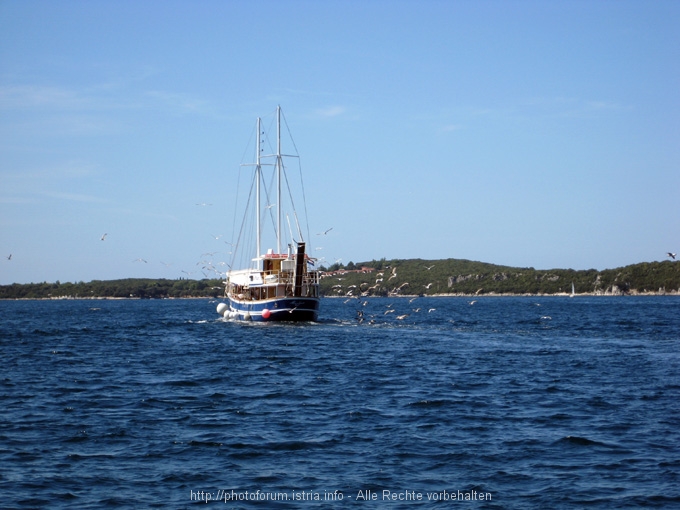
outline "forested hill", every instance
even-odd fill
[[[455,295],[524,294],[569,294],[573,282],[576,294],[618,295],[623,294],[680,294],[680,262],[649,262],[600,271],[594,269],[586,270],[517,268],[459,259],[429,260],[416,259],[402,260],[382,260],[322,267],[321,290],[324,296]],[[121,279],[117,280],[70,283],[48,283],[16,284],[0,286],[0,299],[115,298],[161,298],[220,297],[225,289],[221,280]]]
[[[180,279],[176,280],[158,279],[123,279],[105,281],[95,280],[90,282],[66,283],[48,283],[16,284],[0,286],[0,299],[32,299],[85,298],[169,298],[210,297],[221,296],[224,292],[224,286],[220,280],[198,280]]]
[[[572,283],[577,294],[581,293],[609,295],[657,293],[666,294],[680,294],[680,262],[671,261],[642,263],[604,271],[559,269],[545,270],[511,267],[459,259],[429,260],[414,259],[406,260],[383,260],[329,267],[322,280],[322,292],[328,296],[387,295],[427,295],[450,294],[473,295],[496,294],[550,294],[571,293]]]

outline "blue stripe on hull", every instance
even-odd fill
[[[229,298],[230,311],[238,313],[238,319],[257,321],[316,321],[318,317],[319,303],[319,298],[281,298],[257,301],[241,301]],[[262,314],[265,309],[270,311],[269,317],[265,319]]]

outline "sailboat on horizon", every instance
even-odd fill
[[[276,152],[263,156],[264,133],[261,118],[257,118],[256,152],[254,166],[253,180],[246,205],[251,205],[254,197],[254,211],[245,217],[233,250],[233,261],[239,255],[243,256],[245,239],[254,237],[255,244],[249,268],[233,269],[233,263],[226,274],[225,293],[227,303],[221,302],[217,307],[217,312],[225,318],[252,321],[317,321],[320,303],[319,288],[319,272],[313,269],[314,260],[306,253],[307,247],[292,196],[287,201],[292,207],[292,214],[296,231],[292,229],[290,215],[285,215],[289,237],[286,250],[281,251],[285,229],[283,223],[283,184],[291,195],[291,189],[284,164],[284,157],[300,157],[283,155],[281,147],[281,106],[276,108]],[[275,245],[262,252],[264,218],[270,219],[273,224]],[[274,166],[273,176],[275,197],[270,196],[263,170],[263,166]],[[249,230],[247,217],[255,215],[254,232]],[[263,205],[263,194],[268,202]]]

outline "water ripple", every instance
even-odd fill
[[[340,490],[345,498],[338,507],[353,503],[359,491],[416,491],[423,494],[491,494],[492,500],[475,504],[485,508],[670,507],[679,504],[680,384],[680,300],[676,298],[625,298],[479,298],[473,308],[463,298],[369,299],[365,304],[326,299],[319,324],[279,325],[246,324],[220,320],[207,300],[130,301],[0,302],[0,358],[4,370],[0,378],[0,458],[3,507],[100,508],[189,507],[192,491],[242,490],[321,494]],[[296,508],[299,504],[273,502],[267,507]],[[357,306],[361,306],[364,322],[357,321]],[[263,506],[246,500],[241,507]]]

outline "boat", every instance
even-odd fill
[[[254,164],[243,166],[254,166],[253,179],[250,189],[247,204],[252,204],[252,195],[254,191],[254,211],[246,212],[246,216],[255,216],[254,234],[255,244],[248,267],[243,269],[233,269],[237,256],[246,252],[241,243],[248,222],[244,220],[237,241],[233,246],[233,260],[224,280],[226,302],[217,304],[217,312],[226,319],[237,320],[273,322],[282,321],[317,321],[320,303],[319,284],[319,272],[313,269],[314,261],[307,253],[307,244],[300,225],[297,212],[292,208],[296,232],[291,231],[290,215],[286,214],[289,238],[286,250],[282,251],[284,232],[282,227],[283,205],[283,182],[290,194],[291,190],[283,161],[287,157],[300,158],[296,156],[283,155],[281,147],[281,107],[276,108],[276,151],[264,156],[262,118],[257,119],[256,151]],[[271,195],[265,185],[264,166],[274,167],[272,178],[275,183],[276,203],[263,205],[263,194],[268,201]],[[273,232],[269,239],[276,244],[262,253],[264,220],[267,216],[271,220]],[[286,204],[294,205],[290,196]],[[275,208],[275,215],[271,210]]]

